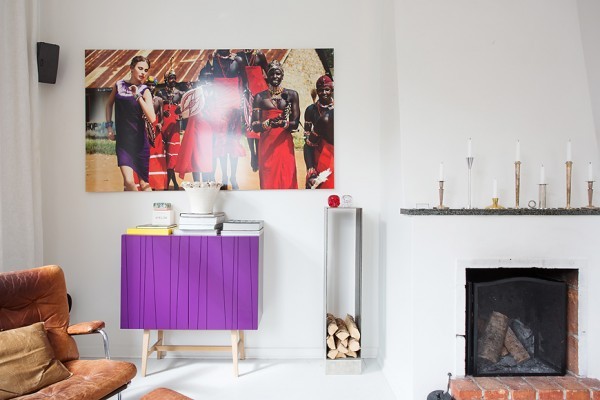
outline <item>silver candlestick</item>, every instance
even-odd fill
[[[539,184],[539,208],[541,209],[545,209],[546,207],[546,188],[547,184]]]
[[[467,160],[468,172],[468,209],[471,209],[472,207],[471,185],[471,172],[474,159],[474,157],[467,157],[466,160]]]
[[[516,160],[515,165],[515,208],[519,209],[520,195],[520,170],[521,162]]]

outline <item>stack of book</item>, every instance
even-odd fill
[[[218,235],[224,222],[226,217],[224,212],[216,212],[214,213],[180,213],[178,229],[174,231],[174,235],[193,235],[214,236]]]
[[[263,220],[227,220],[223,224],[221,236],[259,236],[263,231]]]
[[[163,225],[145,224],[143,225],[138,225],[135,227],[127,229],[126,234],[131,235],[169,235],[173,234],[174,229],[177,225],[176,224],[168,225]]]

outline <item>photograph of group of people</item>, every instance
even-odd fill
[[[334,110],[333,49],[211,49],[207,50],[85,50],[86,127],[86,192],[179,190],[183,181],[220,182],[224,190],[302,189],[325,189],[334,187]]]

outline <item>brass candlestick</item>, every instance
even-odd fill
[[[539,202],[538,200],[539,208],[541,209],[545,209],[546,207],[546,188],[547,184],[539,184]]]
[[[438,180],[439,186],[439,205],[436,207],[433,208],[443,210],[445,209],[448,209],[448,207],[443,205],[444,189],[444,182],[445,181],[441,180],[439,182]]]
[[[587,181],[588,189],[588,205],[583,208],[594,209],[599,207],[594,206],[593,203],[593,185],[594,181]]]
[[[515,208],[519,209],[520,189],[520,170],[521,162],[516,160],[515,165]]]
[[[571,204],[571,186],[572,168],[573,162],[571,161],[566,161],[566,209],[570,209],[571,207],[570,202]]]
[[[499,204],[499,198],[497,197],[493,197],[492,200],[492,204],[486,207],[486,209],[504,209],[506,208],[500,205]]]

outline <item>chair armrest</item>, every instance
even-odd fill
[[[95,321],[83,322],[71,325],[67,329],[67,333],[71,335],[77,335],[97,333],[106,326],[104,321],[97,320]]]

